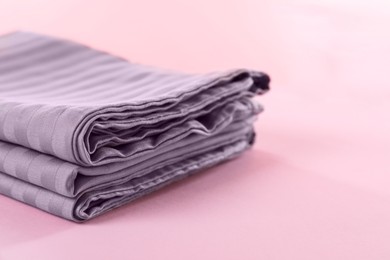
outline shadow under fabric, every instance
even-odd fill
[[[241,69],[203,74],[188,74],[132,63],[118,57],[67,40],[26,32],[17,32],[0,36],[0,193],[66,219],[81,222],[89,219],[201,170],[234,158],[249,148],[254,142],[253,122],[263,108],[252,99],[257,94],[268,92],[269,77],[262,72]]]

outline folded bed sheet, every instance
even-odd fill
[[[251,146],[254,141],[253,121],[262,110],[261,106],[253,100],[254,95],[268,92],[269,77],[261,72],[243,69],[203,74],[188,74],[137,64],[92,48],[66,40],[25,32],[18,32],[0,36],[0,193],[64,218],[79,222],[87,220],[191,174],[236,157]]]

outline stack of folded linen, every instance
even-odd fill
[[[26,32],[16,32],[0,36],[0,193],[61,217],[78,222],[85,221],[196,172],[236,157],[251,146],[254,141],[253,121],[263,108],[251,99],[257,94],[263,94],[268,90],[269,78],[265,73],[242,69],[204,74],[185,74],[132,63],[125,60],[91,48],[65,40]]]

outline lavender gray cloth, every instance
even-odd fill
[[[17,32],[0,37],[0,193],[62,217],[75,221],[84,221],[198,171],[235,157],[250,147],[254,139],[252,123],[263,108],[251,98],[256,94],[264,94],[268,89],[269,77],[261,72],[241,69],[205,74],[187,74],[131,63],[125,60],[85,46],[61,39],[24,32]]]

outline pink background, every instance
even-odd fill
[[[66,0],[0,0],[0,33],[18,29],[26,29],[76,40],[138,62],[187,71],[199,72],[237,67],[248,67],[267,71],[272,77],[272,92],[258,99],[267,107],[257,124],[258,140],[254,148],[239,159],[207,171],[82,225],[70,223],[0,195],[0,259],[155,259],[276,259],[346,259],[363,260],[390,259],[390,32],[390,2],[386,0],[359,1],[355,0],[201,0],[193,1],[167,0],[100,0],[88,1]]]

